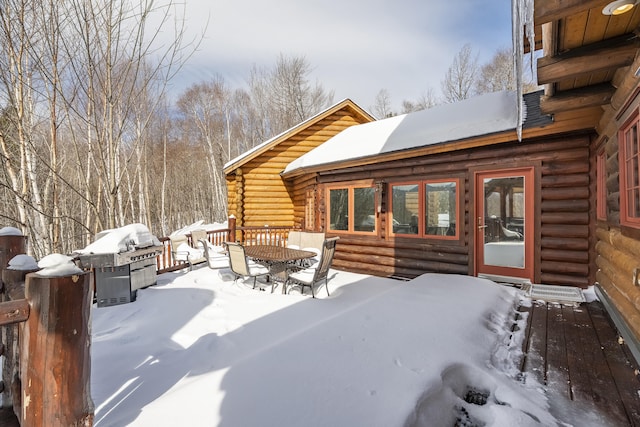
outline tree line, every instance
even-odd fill
[[[5,0],[0,11],[0,161],[0,226],[17,226],[27,235],[31,252],[37,259],[52,252],[69,253],[90,243],[97,232],[135,222],[145,223],[158,237],[201,219],[210,222],[226,220],[227,204],[223,165],[245,151],[334,104],[332,92],[310,78],[312,69],[304,57],[279,55],[272,67],[252,67],[244,87],[232,88],[221,76],[191,85],[173,100],[167,96],[167,85],[180,69],[198,42],[186,40],[180,4],[171,0],[161,6],[151,0],[136,2],[104,0],[42,0]],[[174,31],[172,43],[160,47],[154,42],[162,31]],[[381,118],[390,114],[380,100],[372,111]],[[404,107],[415,109],[432,105],[406,102]]]

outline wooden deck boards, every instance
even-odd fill
[[[524,375],[533,378],[545,386],[549,399],[563,398],[578,410],[594,409],[613,425],[640,427],[640,376],[636,362],[630,357],[630,353],[624,344],[619,341],[618,334],[603,307],[598,301],[575,306],[536,302],[530,307],[524,307],[520,310],[529,313],[523,345],[524,355],[521,368]]]

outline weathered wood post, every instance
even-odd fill
[[[228,217],[228,226],[229,230],[228,235],[228,241],[232,242],[236,242],[237,241],[236,230],[236,216],[232,215]]]
[[[67,426],[93,426],[94,408],[90,393],[90,315],[92,300],[90,273],[84,272],[68,276],[56,277],[44,277],[32,272],[26,276],[25,295],[30,304],[30,315],[24,325],[20,340],[20,364],[22,384],[20,421],[22,427]]]
[[[15,410],[17,405],[19,408],[20,396],[19,355],[20,354],[19,343],[19,337],[22,324],[12,322],[21,321],[28,317],[29,307],[25,299],[25,290],[24,285],[26,275],[37,270],[18,270],[4,269],[1,275],[4,286],[3,302],[7,304],[14,304],[10,315],[5,318],[0,318],[0,324],[4,324],[3,331],[4,357],[2,371],[2,384],[4,385],[2,393],[2,399],[3,407],[8,408],[12,408],[16,416],[19,416],[19,411]],[[25,306],[26,315],[19,307]]]
[[[2,394],[2,407],[9,408],[13,405],[12,385],[15,381],[14,375],[16,371],[17,360],[16,359],[18,348],[17,349],[18,334],[16,325],[8,325],[1,328],[1,338],[0,347],[2,347],[3,358],[2,375],[0,386]],[[12,298],[10,293],[15,293],[14,279],[13,272],[6,269],[10,260],[17,255],[25,254],[27,249],[27,240],[25,236],[19,235],[0,235],[0,302],[8,301]],[[18,281],[24,281],[24,276]]]
[[[8,266],[8,262],[17,255],[26,253],[27,245],[26,237],[21,235],[0,235],[0,269],[4,269]]]

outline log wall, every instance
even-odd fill
[[[596,242],[597,264],[598,270],[596,278],[601,289],[609,298],[628,328],[635,336],[636,343],[640,343],[640,280],[633,281],[634,277],[640,274],[640,229],[622,226],[620,222],[620,182],[619,147],[618,132],[632,115],[640,109],[640,91],[637,78],[633,73],[640,65],[640,58],[636,58],[635,64],[628,69],[622,70],[615,77],[617,90],[612,98],[611,104],[607,106],[598,127],[600,135],[597,146],[593,150],[593,157],[602,150],[605,155],[606,220],[597,221]]]
[[[368,121],[350,108],[343,108],[317,121],[273,146],[272,148],[254,157],[227,175],[229,215],[233,215],[237,218],[238,226],[292,226],[301,227],[304,217],[304,200],[307,190],[293,186],[282,179],[280,174],[291,162],[320,145],[346,128]]]
[[[590,227],[594,219],[591,209],[595,204],[589,165],[589,153],[590,135],[583,134],[551,139],[539,139],[532,141],[516,142],[350,168],[323,172],[318,175],[318,202],[317,211],[320,227],[325,224],[324,197],[324,185],[367,179],[387,182],[435,178],[462,177],[464,184],[464,222],[461,239],[457,241],[442,241],[422,239],[390,237],[386,229],[386,206],[384,205],[378,223],[380,230],[376,236],[352,236],[342,233],[336,252],[334,265],[338,268],[384,276],[412,277],[427,272],[474,274],[473,234],[476,225],[469,226],[470,213],[474,212],[471,190],[474,170],[481,168],[497,169],[518,166],[534,166],[537,177],[535,211],[535,281],[539,283],[588,287],[595,278],[595,257],[590,251],[590,240],[594,240],[593,231]]]

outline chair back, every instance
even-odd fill
[[[234,273],[244,276],[249,276],[249,269],[244,248],[241,244],[234,242],[227,242],[227,248],[229,259],[229,266]]]
[[[300,249],[304,249],[315,248],[318,252],[322,252],[325,241],[325,232],[302,232],[300,240]]]
[[[315,272],[314,278],[314,282],[326,278],[332,263],[335,252],[336,247],[336,243],[339,237],[334,237],[325,240],[323,244],[322,252],[320,256],[320,260]]]
[[[198,248],[198,242],[203,239],[207,242],[208,238],[206,230],[202,229],[198,229],[196,230],[191,231],[191,237],[192,247],[197,248]]]
[[[171,245],[171,251],[175,258],[175,255],[177,251],[179,246],[184,243],[188,245],[188,239],[186,235],[176,235],[172,236],[169,236],[170,241]]]
[[[286,246],[289,247],[301,248],[300,244],[301,240],[301,231],[290,230],[288,234],[287,239]]]

